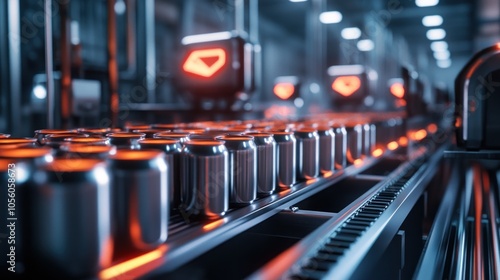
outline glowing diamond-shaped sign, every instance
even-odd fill
[[[332,84],[332,89],[337,92],[343,96],[348,97],[352,95],[354,93],[361,87],[361,81],[359,77],[357,76],[341,76],[336,78]]]
[[[281,82],[283,83],[278,83],[274,86],[273,91],[276,96],[283,100],[287,100],[289,98],[294,94],[295,90],[295,86],[291,83]]]
[[[212,48],[214,49],[193,50],[189,55],[185,61],[183,65],[183,69],[185,72],[194,74],[203,77],[207,78],[211,77],[226,64],[226,53],[224,49],[220,48]]]

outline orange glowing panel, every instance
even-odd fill
[[[332,89],[337,92],[343,96],[348,97],[352,95],[354,93],[361,87],[361,81],[359,77],[355,76],[341,76],[336,78],[332,84]]]
[[[372,153],[372,156],[376,157],[380,157],[383,153],[383,150],[379,148],[375,149]]]
[[[283,100],[287,100],[289,98],[294,94],[295,90],[295,86],[291,83],[281,82],[283,83],[278,83],[274,86],[273,91],[276,96]]]
[[[203,77],[207,78],[211,77],[218,71],[226,64],[226,53],[224,49],[220,48],[214,48],[210,49],[196,50],[190,53],[183,65],[183,69],[185,72],[194,74]]]
[[[391,141],[393,142],[388,143],[387,148],[392,151],[395,150],[399,147],[399,144],[395,141]]]
[[[403,98],[405,94],[405,90],[403,84],[398,82],[396,82],[390,86],[390,90],[391,94],[398,98]]]

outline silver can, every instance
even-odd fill
[[[254,137],[254,141],[256,145],[257,149],[257,191],[259,195],[270,195],[276,191],[276,180],[277,172],[276,163],[277,145],[272,133],[247,133],[244,135],[248,135]]]
[[[335,140],[334,159],[335,169],[338,170],[344,169],[347,165],[347,132],[346,127],[340,124],[334,124],[332,127],[334,131],[335,136]]]
[[[174,139],[179,140],[179,141],[181,145],[190,140],[189,136],[190,134],[189,133],[179,132],[161,132],[153,135],[153,138],[164,139]]]
[[[180,155],[182,147],[179,140],[171,139],[156,139],[144,139],[139,141],[140,149],[155,149],[163,151],[165,154],[165,159],[167,163],[168,169],[168,176],[169,181],[167,185],[169,186],[170,208],[177,208],[180,204],[180,182],[181,182],[180,178],[181,174],[180,165]]]
[[[277,144],[277,159],[276,163],[277,167],[277,183],[279,187],[285,189],[289,188],[296,183],[296,139],[293,132],[281,131],[272,131],[273,137]]]
[[[68,158],[77,159],[82,158],[99,159],[103,160],[116,153],[116,147],[107,145],[95,145],[66,143],[60,147],[60,153],[59,158]]]
[[[354,123],[349,123],[351,124],[346,124],[347,138],[348,143],[347,146],[347,151],[346,156],[348,164],[354,164],[354,162],[362,157],[362,153],[363,137],[362,139],[363,131],[363,125]]]
[[[185,219],[190,219],[191,216],[202,216],[211,219],[216,219],[225,215],[229,208],[229,171],[228,152],[223,141],[207,141],[193,140],[185,143],[181,153],[181,171],[182,175],[181,192],[181,203],[180,210]]]
[[[328,126],[320,126],[317,128],[319,137],[319,168],[321,173],[323,174],[331,172],[335,169],[334,159],[335,155],[335,134],[332,128]]]
[[[252,136],[237,136],[227,135],[216,138],[225,142],[225,145],[229,153],[229,162],[230,166],[229,171],[229,176],[230,202],[237,205],[244,204],[251,204],[257,197],[257,149]]]
[[[319,136],[316,129],[312,128],[302,128],[295,131],[294,134],[297,140],[297,179],[304,179],[304,180],[316,178],[319,174]]]
[[[115,255],[123,257],[138,252],[154,249],[167,240],[169,209],[167,166],[164,153],[157,150],[135,150],[119,149],[115,154],[110,156],[108,160],[112,172],[113,192],[113,219],[115,223]]]
[[[37,275],[55,276],[69,278],[92,277],[101,269],[111,264],[113,241],[111,230],[111,214],[110,183],[109,172],[104,161],[92,159],[56,159],[38,169],[33,176],[34,185],[29,191],[29,214],[27,218],[30,231],[26,233],[27,247],[27,270]]]

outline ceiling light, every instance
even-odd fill
[[[443,23],[443,19],[441,16],[437,15],[429,15],[431,16],[426,16],[422,18],[422,23],[424,26],[431,27],[438,26],[442,24]]]
[[[447,42],[443,41],[435,41],[430,44],[430,46],[431,50],[435,52],[443,51],[448,50],[448,46]]]
[[[434,58],[437,60],[446,60],[450,58],[450,53],[447,49],[446,51],[436,52],[434,52]]]
[[[427,31],[426,35],[429,40],[439,40],[444,39],[446,35],[446,31],[443,29],[440,28],[436,29],[431,29]]]
[[[291,2],[304,2],[308,0],[306,0],[288,0]]]
[[[450,61],[452,60],[449,59],[445,60],[438,60],[437,62],[437,66],[441,68],[446,68],[450,67],[452,62]]]
[[[327,12],[322,12],[319,17],[319,19],[322,23],[327,24],[339,23],[342,19],[342,15],[340,12],[336,11],[329,11]]]
[[[418,7],[429,7],[437,5],[439,2],[439,0],[416,0],[415,2]]]
[[[357,46],[357,48],[361,51],[369,51],[373,50],[374,46],[374,44],[372,40],[368,39],[366,39],[358,41]]]
[[[358,39],[361,35],[361,31],[359,28],[355,27],[348,27],[350,28],[346,28],[342,29],[341,34],[342,38],[347,39],[345,40]]]

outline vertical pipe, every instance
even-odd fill
[[[245,31],[245,15],[244,10],[245,12],[245,1],[243,0],[235,0],[235,26],[235,30],[242,33]]]
[[[61,124],[63,128],[69,128],[71,125],[70,120],[72,108],[72,88],[71,65],[71,22],[69,14],[70,0],[68,0],[60,4],[61,12],[60,16],[61,22],[61,36],[60,40],[61,56],[61,98],[60,100]]]
[[[147,102],[150,103],[155,103],[156,65],[156,57],[155,34],[155,0],[145,0],[145,9],[146,17],[145,15],[146,37],[146,76],[148,97]]]
[[[108,0],[107,4],[108,4],[107,10],[108,14],[107,22],[108,48],[108,69],[109,87],[110,99],[109,108],[111,123],[112,128],[118,125],[119,102],[118,87],[118,71],[117,58],[116,19],[116,15],[114,10],[115,0]]]
[[[45,52],[46,74],[47,105],[47,128],[55,128],[55,94],[54,90],[53,69],[53,57],[52,34],[52,0],[45,0]]]
[[[249,20],[249,37],[251,42],[256,43],[258,42],[259,38],[259,17],[258,4],[258,0],[249,0],[249,14],[248,12]]]
[[[483,201],[482,178],[482,171],[479,165],[475,165],[473,168],[474,172],[474,185],[473,183],[474,191],[474,239],[473,262],[473,272],[472,279],[477,280],[484,279],[483,245],[482,230],[482,215]]]
[[[17,134],[20,127],[20,118],[21,112],[20,108],[21,88],[21,48],[20,43],[22,39],[20,25],[20,11],[19,0],[10,0],[8,3],[8,27],[9,61],[10,83],[10,117],[12,134]]]

